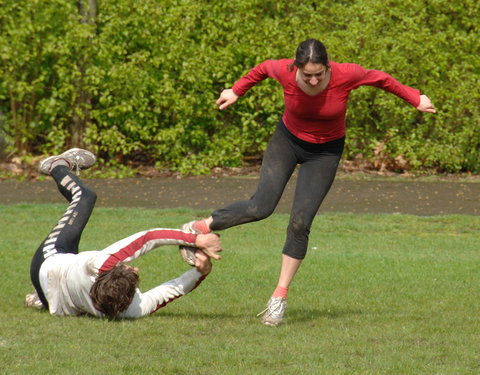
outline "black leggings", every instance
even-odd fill
[[[96,198],[95,192],[86,187],[78,177],[71,173],[69,169],[65,166],[58,166],[53,169],[51,174],[56,183],[59,190],[69,203],[67,210],[47,237],[42,243],[35,253],[31,263],[30,272],[32,283],[36,290],[43,305],[48,309],[48,302],[41,287],[39,277],[39,272],[42,264],[49,256],[59,253],[78,253],[79,243],[82,232],[88,221],[95,204]]]
[[[295,169],[297,164],[301,165],[299,169],[295,194],[283,253],[295,259],[303,259],[306,254],[310,229],[315,215],[333,183],[338,165],[344,149],[344,138],[321,144],[314,144],[303,141],[295,137],[286,129],[284,124],[280,120],[264,154],[257,191],[249,200],[239,201],[212,213],[213,221],[209,227],[213,230],[220,230],[245,223],[261,220],[271,215],[280,199],[286,185]]]

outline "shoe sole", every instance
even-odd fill
[[[39,172],[45,175],[50,175],[53,163],[58,160],[63,160],[68,164],[68,168],[71,168],[70,163],[66,158],[62,157],[59,155],[54,155],[56,156],[51,156],[41,161],[39,168]]]
[[[179,251],[180,255],[185,262],[194,268],[196,260],[195,253],[197,250],[196,248],[192,247],[183,246],[179,246]]]
[[[179,246],[179,251],[180,255],[185,262],[189,265],[193,267],[195,267],[196,259],[195,254],[198,249],[194,247],[186,246]],[[192,228],[193,224],[194,221],[182,225],[182,231],[190,233],[198,234],[199,233]]]
[[[277,321],[279,322],[275,322],[264,320],[262,318],[261,323],[268,326],[278,326],[282,324],[283,322],[283,320]]]

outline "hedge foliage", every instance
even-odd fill
[[[391,168],[449,172],[470,171],[478,174],[480,155],[480,44],[478,40],[480,20],[480,3],[476,0],[339,0],[330,2],[301,0],[97,0],[0,0],[0,129],[11,156],[58,152],[66,147],[82,145],[96,151],[106,163],[140,162],[184,173],[203,173],[215,166],[240,166],[247,156],[261,155],[283,109],[281,86],[273,80],[265,80],[226,111],[219,111],[214,104],[221,90],[229,87],[252,67],[264,60],[293,57],[298,42],[311,37],[322,40],[328,48],[331,59],[338,62],[356,62],[367,68],[386,71],[405,84],[418,88],[432,99],[439,113],[433,115],[420,113],[397,97],[374,88],[362,87],[352,93],[349,106],[346,159],[352,159],[361,154],[370,161],[381,154]]]

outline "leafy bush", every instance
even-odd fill
[[[98,153],[103,162],[121,164],[141,163],[184,173],[205,173],[215,166],[240,166],[247,156],[261,155],[283,110],[282,89],[274,80],[268,80],[258,85],[226,111],[219,111],[214,104],[221,90],[229,87],[252,67],[266,59],[293,57],[298,42],[310,37],[322,40],[327,45],[332,61],[354,62],[368,68],[386,71],[405,84],[418,88],[432,99],[438,110],[437,115],[421,114],[394,96],[373,88],[360,88],[352,93],[349,105],[346,158],[351,160],[361,154],[373,163],[379,146],[384,144],[383,157],[389,160],[389,168],[454,172],[469,171],[477,173],[480,158],[479,99],[480,48],[478,43],[479,3],[473,0],[454,2],[443,0],[419,0],[389,1],[365,0],[332,2],[253,0],[212,1],[186,0],[102,0],[94,10],[95,1],[35,0],[0,0],[0,120],[10,154],[24,155],[57,152],[72,145],[89,147]]]

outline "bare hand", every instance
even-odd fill
[[[217,99],[216,104],[219,108],[221,110],[225,109],[226,108],[238,100],[238,95],[235,94],[232,89],[226,89],[224,90],[223,90],[219,98]]]
[[[196,240],[195,245],[203,251],[207,256],[218,260],[222,257],[216,253],[222,252],[220,237],[216,234],[212,233],[206,234],[198,234]]]
[[[422,112],[425,112],[436,113],[435,107],[433,105],[430,99],[425,95],[420,95],[420,102],[417,108],[416,109]]]
[[[205,275],[209,274],[212,268],[212,264],[209,257],[201,250],[197,250],[195,254],[196,259],[195,264],[196,269],[203,275]]]

